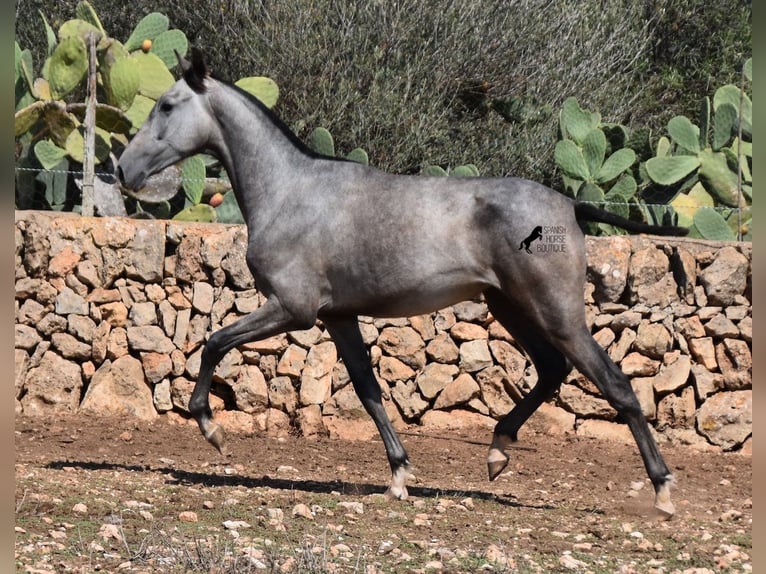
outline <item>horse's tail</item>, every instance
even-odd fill
[[[574,205],[575,215],[578,221],[586,221],[599,222],[613,225],[634,233],[644,233],[667,236],[684,236],[688,234],[689,230],[683,227],[670,225],[655,225],[633,221],[590,204],[576,201]]]

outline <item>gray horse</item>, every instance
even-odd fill
[[[206,439],[223,453],[223,430],[214,422],[208,399],[214,368],[228,351],[247,342],[313,326],[319,318],[333,338],[355,390],[382,437],[392,472],[389,496],[406,498],[409,458],[382,405],[381,392],[358,326],[358,316],[396,317],[426,314],[460,301],[483,295],[490,311],[525,349],[539,373],[536,386],[495,426],[487,461],[490,481],[498,476],[510,460],[505,450],[525,422],[543,402],[553,396],[573,366],[593,381],[631,430],[655,490],[655,507],[669,517],[675,511],[669,495],[673,478],[655,442],[627,377],[592,337],[586,324],[583,298],[586,264],[582,221],[605,222],[635,232],[682,236],[687,230],[633,222],[569,198],[535,182],[514,178],[448,178],[393,175],[361,164],[324,157],[311,151],[271,112],[255,98],[231,84],[211,77],[199,51],[193,48],[190,61],[178,57],[184,75],[157,102],[151,114],[122,154],[116,171],[119,180],[127,189],[140,190],[149,176],[194,153],[206,151],[220,159],[228,174],[248,229],[246,261],[266,302],[254,312],[212,333],[204,348],[198,379],[188,406]]]

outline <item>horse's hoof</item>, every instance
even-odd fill
[[[391,486],[386,490],[385,494],[387,498],[397,500],[406,500],[408,497],[408,492],[406,487],[399,487]]]
[[[656,490],[655,502],[654,506],[660,514],[665,520],[670,519],[675,513],[675,508],[670,498],[670,489],[673,484],[673,480],[671,477]]]
[[[493,481],[506,467],[509,461],[509,457],[504,453],[502,449],[493,444],[489,451],[487,459],[487,464],[489,481]]]
[[[215,424],[215,427],[206,437],[209,443],[213,445],[217,449],[221,455],[226,456],[225,443],[224,430],[219,426]]]

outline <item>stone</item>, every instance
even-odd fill
[[[523,377],[528,362],[526,357],[517,348],[507,341],[503,340],[489,340],[489,347],[492,355],[499,365],[502,366],[511,383],[518,383]]]
[[[302,407],[297,410],[295,422],[302,435],[307,438],[311,438],[326,435],[327,433],[322,421],[321,410],[319,404],[313,404]]]
[[[418,316],[410,317],[409,320],[410,325],[421,337],[425,341],[429,341],[436,336],[436,331],[433,320],[430,315],[420,315]]]
[[[701,321],[698,316],[694,315],[681,318],[675,320],[674,325],[677,331],[687,339],[705,337],[706,333]]]
[[[579,387],[569,384],[564,384],[560,387],[560,391],[556,403],[560,406],[582,418],[596,418],[608,420],[613,420],[616,416],[616,412],[605,399],[594,396],[584,392]]]
[[[185,353],[191,353],[203,344],[210,328],[210,317],[207,315],[195,315],[190,319],[185,343],[183,344],[182,349]]]
[[[235,248],[234,241],[234,234],[229,232],[223,232],[219,233],[208,233],[201,236],[201,258],[203,263],[208,267],[212,269],[219,267],[224,258]]]
[[[576,428],[576,435],[589,438],[612,441],[627,444],[635,445],[635,441],[627,425],[626,424],[596,419],[585,419],[580,421]]]
[[[718,393],[708,398],[697,411],[696,417],[697,429],[702,434],[712,443],[721,447],[726,450],[731,450],[742,444],[752,433],[752,390],[743,390],[739,391]]]
[[[369,417],[356,393],[351,385],[347,385],[332,395],[322,408],[323,417],[327,417],[340,418],[348,420],[359,419],[369,420]]]
[[[704,288],[709,305],[729,306],[733,304],[736,295],[742,295],[746,289],[749,264],[747,258],[734,247],[726,246],[719,250],[713,262],[699,273],[699,280]]]
[[[486,330],[479,325],[462,321],[458,321],[450,330],[450,334],[455,341],[462,342],[481,339],[488,339],[488,334]]]
[[[45,306],[33,299],[26,299],[21,305],[17,315],[16,322],[33,326],[37,325],[48,312]]]
[[[126,355],[112,362],[108,361],[102,364],[93,376],[80,406],[79,411],[103,415],[113,415],[130,416],[145,420],[151,420],[157,417],[151,390],[146,383],[141,362],[133,357]]]
[[[651,245],[633,253],[630,259],[627,286],[629,295],[629,299],[632,304],[643,304],[650,306],[665,307],[678,300],[677,286],[670,271],[669,260],[666,254],[655,246]]]
[[[625,311],[615,315],[610,324],[611,329],[616,332],[619,332],[626,328],[635,329],[640,323],[642,318],[641,314],[635,311]]]
[[[412,379],[415,375],[415,371],[407,365],[395,357],[382,356],[378,364],[378,367],[381,378],[389,382],[395,383],[396,381]]]
[[[617,302],[625,290],[628,274],[631,251],[631,243],[628,237],[613,236],[607,240],[588,236],[586,240],[588,259],[587,271],[589,280],[594,284],[594,299],[597,303],[608,302]]]
[[[99,307],[102,319],[102,320],[107,322],[113,327],[125,327],[128,322],[128,308],[120,301],[116,301],[118,302],[106,303]]]
[[[234,393],[235,402],[238,410],[248,413],[254,413],[264,411],[269,405],[269,390],[264,376],[260,369],[255,365],[245,365],[241,369],[237,377],[231,387]]]
[[[182,309],[177,309],[174,331],[172,342],[174,346],[180,349],[185,349],[186,342],[188,337],[191,318],[191,308],[184,308]]]
[[[736,339],[724,339],[722,343],[716,346],[716,358],[720,371],[724,378],[724,383],[727,390],[738,390],[750,388],[752,384],[752,357],[751,352],[746,342]]]
[[[674,428],[693,428],[696,406],[693,387],[685,387],[680,395],[674,394],[667,395],[661,399],[657,405],[657,426],[659,430],[667,427]]]
[[[83,384],[81,367],[73,362],[65,360],[52,351],[46,351],[42,357],[39,366],[29,370],[26,377],[24,389],[26,394],[20,399],[24,415],[41,416],[49,416],[53,414],[65,414],[74,413],[77,409]]]
[[[303,348],[295,344],[291,344],[283,353],[276,367],[276,374],[282,376],[288,376],[294,378],[299,378],[304,367],[308,352]]]
[[[330,397],[333,365],[337,362],[337,353],[334,343],[329,341],[312,347],[307,356],[305,365],[301,374],[301,384],[299,392],[299,400],[301,405],[322,404]]]
[[[266,339],[250,342],[240,346],[240,350],[244,351],[252,351],[261,354],[280,354],[289,346],[286,334],[280,334]]]
[[[748,343],[752,343],[752,317],[746,317],[738,323],[738,327],[740,334],[741,338]]]
[[[654,379],[650,377],[635,377],[631,379],[631,385],[641,407],[642,412],[647,419],[651,421],[655,420],[657,415],[655,398],[654,393]]]
[[[703,366],[709,371],[714,371],[718,369],[718,365],[716,357],[715,348],[712,337],[703,337],[701,338],[693,338],[688,341],[689,350],[695,361]]]
[[[691,378],[697,397],[701,401],[725,388],[725,384],[723,375],[719,373],[712,373],[701,365],[695,364],[691,366]]]
[[[653,376],[659,371],[660,362],[644,356],[636,352],[631,352],[621,361],[620,365],[623,372],[629,377],[638,376]]]
[[[487,320],[489,312],[486,303],[474,301],[462,301],[452,306],[452,310],[457,320],[470,323],[483,323]]]
[[[452,339],[447,333],[440,333],[433,338],[427,345],[425,350],[428,360],[441,363],[457,363],[459,358],[459,351],[457,346]]]
[[[147,301],[146,302],[134,303],[129,311],[128,318],[133,326],[140,326],[155,325],[158,323],[157,316],[156,307],[154,303]]]
[[[489,349],[487,340],[474,340],[462,343],[459,347],[460,361],[459,365],[461,369],[469,373],[479,371],[492,365],[493,361]]]
[[[608,354],[614,362],[619,363],[623,360],[632,346],[636,338],[636,333],[631,329],[626,329],[622,330],[618,339],[608,350]]]
[[[506,371],[498,365],[494,365],[476,373],[476,380],[479,386],[481,399],[488,409],[488,414],[494,418],[499,418],[508,414],[515,404],[509,393],[509,389],[514,383],[510,380]],[[516,388],[514,394],[520,394]]]
[[[226,433],[249,436],[253,436],[255,428],[253,416],[247,412],[232,410],[221,410],[216,415],[215,419],[221,426]]]
[[[93,339],[93,335],[96,329],[96,324],[90,317],[78,315],[69,315],[67,319],[67,331],[72,335],[76,337],[80,340],[91,345]]]
[[[691,370],[691,361],[689,355],[679,355],[675,361],[668,365],[661,367],[660,373],[654,377],[653,382],[654,390],[658,395],[662,395],[675,392],[687,384]]]
[[[129,348],[135,351],[147,351],[163,353],[171,353],[175,348],[173,342],[167,337],[162,329],[156,325],[150,325],[146,326],[127,327],[127,338]]]
[[[214,300],[214,289],[208,282],[195,282],[193,285],[192,308],[196,311],[203,314],[207,314],[211,313]]]
[[[718,314],[704,324],[704,330],[706,335],[716,338],[737,337],[739,336],[739,328],[723,314]]]
[[[63,249],[50,258],[48,266],[48,272],[49,276],[57,277],[65,277],[74,271],[81,258],[81,254],[75,252],[71,245],[66,245]]]
[[[30,364],[30,358],[28,353],[22,349],[14,349],[14,360],[15,382],[14,386],[15,392],[15,396],[17,399],[21,397]]]
[[[639,324],[636,335],[636,339],[633,344],[633,348],[638,352],[651,358],[657,359],[661,359],[665,353],[671,349],[673,341],[672,336],[662,324],[643,322]]]
[[[33,351],[34,349],[42,339],[36,330],[31,326],[19,324],[15,324],[14,329],[14,342],[15,348],[23,349],[27,351]]]
[[[287,413],[293,413],[298,403],[298,396],[291,378],[286,376],[277,376],[268,381],[268,397],[269,403],[272,408],[278,409]]]
[[[85,361],[90,360],[91,356],[92,345],[81,342],[75,337],[67,333],[55,333],[51,335],[51,341],[53,346],[59,353],[64,358],[77,361]]]
[[[425,345],[424,341],[416,331],[410,327],[385,327],[381,332],[377,342],[378,346],[387,354],[397,358],[415,370],[423,368],[426,364]]]
[[[490,417],[474,412],[458,408],[447,411],[441,410],[429,410],[421,417],[421,425],[427,429],[453,430],[482,428],[491,429],[496,425],[497,421]]]
[[[459,372],[459,368],[454,365],[448,365],[437,363],[430,363],[425,366],[415,379],[415,383],[422,394],[427,399],[433,399],[448,385],[452,382]]]
[[[112,303],[121,301],[121,296],[118,289],[94,288],[87,297],[88,302],[97,304]]]
[[[79,315],[70,315],[67,317],[59,316],[52,312],[47,314],[35,325],[38,333],[44,337],[49,337],[54,333],[66,331],[69,323],[69,319],[73,317],[84,317]]]
[[[459,375],[442,390],[436,398],[433,407],[435,409],[449,409],[467,402],[476,397],[480,394],[480,389],[477,383],[469,373],[463,373]]]
[[[418,392],[415,381],[399,381],[391,390],[391,395],[398,406],[403,416],[407,420],[411,420],[419,418],[429,407],[429,403],[424,400]]]
[[[529,419],[530,424],[536,426],[541,426],[546,434],[561,435],[575,433],[576,415],[565,410],[548,402],[543,402],[533,415]]]
[[[593,337],[600,346],[604,349],[606,349],[615,341],[616,337],[615,333],[608,327],[602,328],[593,335]]]
[[[164,379],[155,385],[153,391],[153,403],[155,408],[158,413],[164,413],[172,410],[173,406],[170,389],[171,389],[170,382],[168,379]]]
[[[109,331],[107,342],[107,349],[106,358],[113,361],[122,356],[128,354],[129,350],[128,344],[127,333],[124,328],[114,328]]]
[[[310,328],[311,329],[296,331],[290,331],[287,335],[290,342],[294,343],[308,350],[322,339],[322,330],[316,325]]]
[[[84,298],[76,293],[70,287],[64,287],[56,298],[55,301],[55,312],[59,315],[77,314],[80,315],[88,315],[88,303]]]
[[[141,362],[144,373],[148,382],[152,384],[158,383],[171,374],[173,366],[170,355],[166,353],[145,352],[141,354]]]

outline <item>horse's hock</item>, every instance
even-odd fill
[[[245,226],[104,218],[94,219],[41,212],[16,212],[15,237],[15,413],[30,416],[84,412],[127,415],[143,419],[165,416],[183,423],[207,334],[256,309],[263,302],[244,263]],[[593,335],[630,378],[646,416],[661,438],[700,447],[750,451],[752,428],[752,382],[751,243],[719,243],[682,239],[620,236],[588,239],[588,283],[584,294]],[[433,427],[492,426],[536,383],[535,369],[479,299],[462,303],[433,314],[403,319],[362,319],[362,329],[384,396],[386,409],[397,426],[415,424]],[[375,437],[377,432],[356,396],[328,334],[319,323],[311,329],[244,345],[228,353],[216,370],[213,401],[216,418],[228,431],[323,434],[347,438]],[[632,441],[627,426],[614,421],[616,414],[585,377],[573,370],[557,395],[533,416],[550,431]]]

